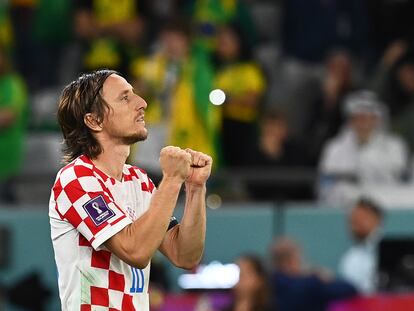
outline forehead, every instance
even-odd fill
[[[362,112],[356,112],[351,115],[352,120],[353,119],[370,118],[376,118],[380,117],[374,112],[364,111],[360,111]]]
[[[374,212],[368,208],[367,208],[362,205],[357,205],[352,211],[351,216],[354,217],[376,217],[376,216],[375,212]]]
[[[132,89],[132,87],[126,80],[126,79],[116,74],[111,74],[105,81],[102,88],[103,96],[105,98],[111,100],[113,100],[120,96],[123,92],[127,91]]]

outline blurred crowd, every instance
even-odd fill
[[[402,189],[410,189],[413,180],[414,112],[414,2],[407,0],[393,1],[381,0],[122,0],[9,0],[0,2],[0,199],[11,204],[20,200],[13,189],[23,174],[22,168],[35,157],[27,148],[27,142],[35,139],[36,133],[60,133],[55,118],[56,103],[62,87],[83,72],[103,68],[115,69],[125,76],[149,105],[145,115],[150,134],[148,140],[133,148],[129,161],[142,167],[155,176],[159,173],[157,161],[160,148],[168,144],[197,149],[212,155],[215,162],[215,176],[231,176],[233,182],[224,183],[213,176],[211,188],[224,196],[235,187],[243,189],[234,192],[244,199],[279,201],[284,200],[320,200],[327,203],[345,203],[365,193],[380,198],[384,191],[390,194],[386,203],[398,205]],[[213,89],[222,89],[227,97],[223,105],[213,105],[208,98]]]
[[[336,269],[337,273],[322,266],[315,266],[304,257],[302,245],[292,237],[284,235],[275,237],[269,246],[265,257],[252,253],[240,254],[235,261],[239,269],[238,281],[230,290],[225,301],[220,301],[213,295],[208,295],[209,290],[199,290],[197,299],[192,310],[197,311],[320,311],[346,310],[337,306],[345,300],[349,301],[358,297],[371,298],[386,292],[394,292],[405,293],[412,290],[412,283],[405,283],[410,277],[405,279],[391,274],[387,274],[388,279],[384,278],[384,271],[380,266],[381,259],[380,242],[384,237],[383,230],[383,222],[384,214],[382,208],[373,201],[362,197],[349,206],[347,217],[348,232],[353,242],[341,256]],[[152,310],[157,311],[171,310],[163,302],[163,296],[168,288],[162,278],[154,278],[151,284],[150,295],[161,299],[152,299]],[[160,271],[159,266],[154,266],[153,270]],[[361,307],[354,310],[366,310]],[[409,274],[409,268],[404,272]]]

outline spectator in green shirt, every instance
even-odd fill
[[[14,179],[19,172],[22,163],[25,126],[25,113],[27,102],[27,97],[25,84],[19,76],[10,69],[8,58],[2,47],[0,47],[0,202],[7,203],[13,203],[17,201],[14,189]]]

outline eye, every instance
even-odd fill
[[[122,97],[122,101],[123,100],[128,102],[129,98],[128,95],[126,95]]]

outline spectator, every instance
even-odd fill
[[[266,270],[260,258],[254,255],[245,255],[240,257],[237,261],[240,271],[238,283],[235,286],[232,291],[233,297],[232,305],[222,311],[267,311],[274,310],[271,308],[270,295],[270,289],[268,283]]]
[[[372,201],[362,198],[355,203],[349,215],[348,221],[350,232],[354,241],[354,245],[345,252],[340,262],[339,269],[341,276],[355,286],[361,293],[368,294],[372,294],[376,289],[377,275],[376,277],[377,265],[377,249],[380,239],[383,214],[380,208]]]
[[[19,172],[22,164],[23,156],[23,149],[25,126],[25,116],[27,101],[27,97],[25,85],[20,76],[15,73],[11,70],[9,61],[4,50],[0,47],[0,151],[0,202],[11,203],[16,203],[17,199],[17,195],[15,191],[15,178]]]
[[[228,98],[223,106],[222,137],[222,143],[224,164],[230,166],[237,166],[246,165],[247,161],[247,157],[246,146],[250,146],[254,145],[257,133],[256,129],[260,107],[261,100],[265,87],[265,79],[263,73],[260,68],[252,59],[250,53],[246,52],[247,47],[239,30],[234,26],[228,25],[220,28],[217,39],[217,49],[215,54],[216,72],[215,84],[217,88],[222,89]],[[246,49],[241,48],[246,45]]]
[[[158,168],[158,156],[160,149],[167,144],[199,150],[215,156],[215,147],[214,142],[219,120],[220,109],[208,103],[208,94],[212,90],[213,76],[212,68],[208,58],[204,54],[196,53],[191,50],[191,42],[190,33],[187,26],[181,21],[173,20],[166,23],[160,33],[158,43],[154,52],[146,57],[139,57],[133,60],[130,70],[135,89],[151,103],[146,112],[146,119],[150,125],[152,134],[146,142],[138,149],[136,158],[143,159],[143,158],[152,159],[152,163],[139,163],[147,169]]]
[[[337,49],[330,52],[325,60],[325,69],[318,94],[316,94],[315,100],[311,101],[309,110],[307,123],[304,127],[304,133],[309,144],[310,155],[312,156],[312,162],[316,164],[319,158],[321,150],[326,141],[336,135],[343,123],[342,107],[345,96],[355,88],[353,62],[350,54],[345,50]]]
[[[413,124],[414,104],[414,49],[408,45],[406,41],[395,41],[386,51],[378,67],[373,84],[373,88],[378,92],[388,105],[391,117],[391,125],[393,129],[404,137],[408,142],[411,148],[414,148],[414,128]]]
[[[397,40],[388,46],[377,66],[376,71],[371,82],[371,86],[385,102],[389,106],[390,115],[392,119],[399,116],[410,103],[410,88],[404,82],[405,75],[402,74],[405,66],[410,64],[412,57],[408,43],[402,40]]]
[[[346,203],[360,195],[360,192],[379,185],[393,187],[401,184],[403,176],[407,171],[408,151],[406,144],[400,137],[392,135],[386,128],[385,124],[387,118],[385,109],[374,93],[367,91],[359,91],[351,94],[346,98],[345,108],[347,123],[341,132],[324,146],[319,166],[319,195],[321,200],[337,204]]]
[[[24,1],[14,0],[5,2],[7,7],[9,6],[8,10],[4,13],[9,12],[12,29],[11,32],[12,36],[10,41],[13,54],[13,59],[16,63],[15,68],[23,77],[27,82],[29,87],[36,83],[35,66],[35,59],[32,54],[35,46],[34,37],[33,39],[32,32],[34,14],[36,7],[36,1],[30,0]],[[5,6],[4,2],[1,6]]]
[[[102,68],[109,68],[123,72],[127,72],[130,56],[138,53],[137,49],[138,43],[144,33],[144,23],[139,5],[139,1],[135,0],[110,1],[100,0],[77,0],[75,4],[74,23],[75,33],[79,39],[83,40],[86,50],[83,61],[83,68],[86,70],[92,70]]]
[[[264,113],[259,123],[260,133],[257,142],[245,151],[249,156],[249,163],[252,167],[264,170],[279,168],[305,167],[309,164],[309,160],[306,149],[304,147],[304,143],[292,137],[287,117],[281,112],[276,111]],[[250,194],[254,200],[289,200],[310,199],[312,195],[312,188],[307,184],[303,183],[295,184],[260,182],[256,181],[248,186]]]
[[[37,0],[33,18],[32,33],[35,50],[28,52],[35,63],[35,82],[39,88],[47,88],[59,86],[67,81],[63,81],[65,75],[67,75],[68,68],[63,62],[67,62],[68,50],[72,37],[72,33],[73,9],[71,0]],[[72,69],[74,64],[71,62]]]
[[[253,46],[257,44],[256,31],[249,9],[244,0],[236,0],[232,1],[220,0],[181,0],[182,4],[180,5],[184,13],[189,17],[185,17],[191,20],[195,29],[195,41],[197,46],[212,51],[220,44],[215,40],[220,28],[227,24],[235,24],[240,28],[242,37],[248,42],[248,46]]]
[[[273,287],[274,291],[274,299],[276,302],[276,310],[281,311],[324,311],[328,304],[336,300],[347,298],[356,294],[355,288],[348,283],[334,278],[327,273],[322,271],[311,272],[305,271],[302,261],[301,250],[296,242],[288,238],[278,238],[271,247],[273,264],[275,270],[272,276]]]

